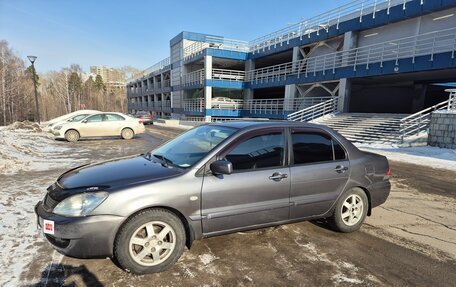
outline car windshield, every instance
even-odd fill
[[[152,155],[161,160],[167,165],[176,166],[182,168],[188,168],[205,156],[210,151],[225,139],[234,133],[236,129],[225,127],[209,125],[205,126],[201,126],[193,129],[181,135],[155,150],[151,152]]]
[[[80,114],[82,115],[78,115],[68,120],[68,122],[77,122],[83,120],[86,116],[87,118],[87,114]]]

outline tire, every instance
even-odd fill
[[[186,235],[184,227],[180,219],[173,213],[164,209],[151,209],[140,212],[127,220],[120,229],[116,237],[114,248],[114,256],[121,267],[126,271],[137,275],[161,272],[173,265],[181,256],[185,247]],[[148,235],[148,230],[152,231]]]
[[[360,228],[366,217],[368,209],[368,199],[366,193],[360,188],[352,188],[344,193],[339,199],[335,207],[333,215],[329,218],[329,222],[332,229],[336,231],[347,233],[356,231]]]
[[[65,140],[67,140],[69,142],[75,142],[79,140],[80,136],[79,132],[75,130],[71,129],[65,132]]]
[[[124,139],[129,140],[133,138],[134,136],[134,131],[132,129],[128,128],[123,128],[125,129],[122,129],[121,133],[121,137]]]

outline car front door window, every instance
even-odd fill
[[[224,157],[233,164],[233,171],[241,171],[264,168],[278,167],[283,165],[284,155],[284,138],[281,132],[259,135],[258,135],[246,140],[238,145]]]

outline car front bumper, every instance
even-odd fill
[[[50,220],[54,222],[54,234],[44,234],[46,238],[57,251],[68,256],[78,258],[93,258],[112,257],[114,242],[117,231],[124,220],[124,217],[109,215],[101,215],[81,217],[66,217],[54,214],[45,210],[41,201],[35,207],[35,212],[37,216],[37,223],[41,229],[44,220]]]
[[[55,137],[56,138],[64,138],[63,129],[57,130],[54,128],[50,131]]]

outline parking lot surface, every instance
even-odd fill
[[[456,281],[456,179],[455,173],[391,161],[392,173],[392,192],[386,204],[375,209],[360,231],[349,234],[336,233],[326,228],[323,222],[304,222],[210,238],[194,242],[191,250],[186,250],[177,264],[163,273],[139,276],[135,276],[124,272],[109,259],[78,260],[62,256],[53,250],[33,228],[27,227],[29,240],[34,252],[30,263],[24,262],[25,268],[20,277],[23,286],[354,286],[453,286]],[[71,152],[65,156],[79,162],[95,162],[118,157],[146,152],[182,131],[149,126],[147,132],[130,141],[115,139],[81,141],[76,143],[58,143],[71,145]],[[7,176],[0,175],[0,180],[7,186],[14,186],[13,192],[23,203],[23,209],[16,212],[27,214],[33,211],[33,202],[27,199],[29,194],[44,196],[45,190],[66,168],[56,168],[48,171],[33,171]],[[4,246],[4,264],[14,256],[14,243],[10,246]],[[18,214],[18,225],[30,226],[30,222],[22,222]],[[14,239],[14,234],[9,234],[10,238]],[[5,205],[8,212],[8,200]]]

